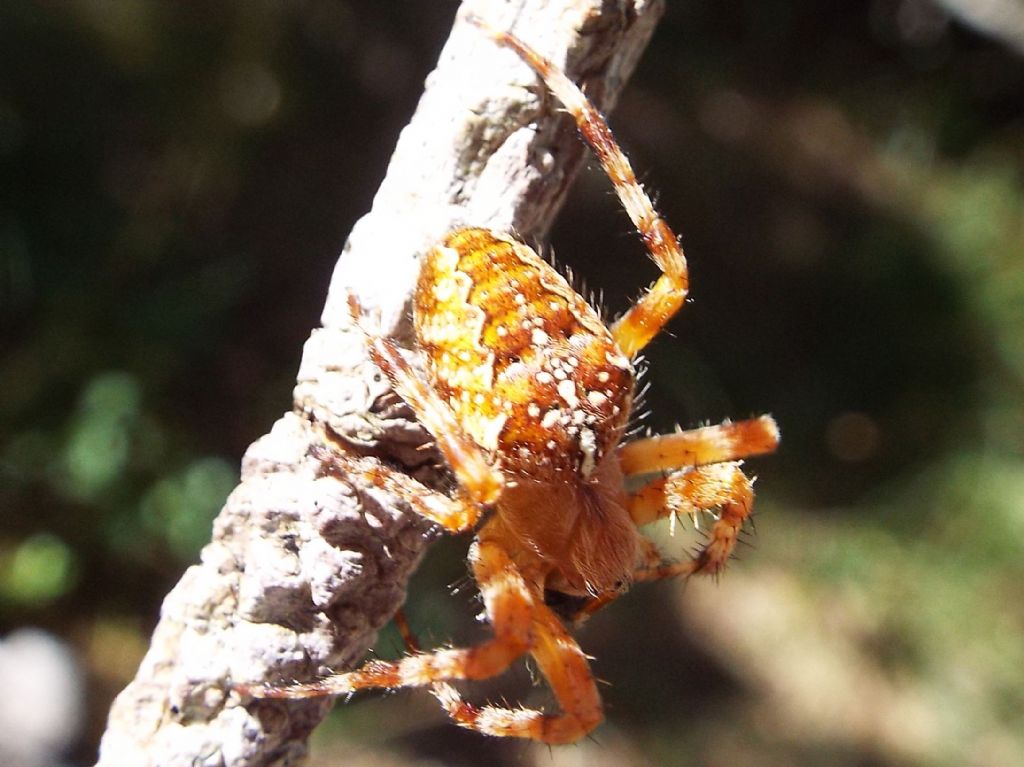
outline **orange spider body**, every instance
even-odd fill
[[[528,62],[560,100],[599,159],[662,276],[610,327],[561,275],[517,239],[482,229],[455,230],[426,254],[413,302],[417,350],[423,367],[412,365],[393,340],[365,332],[370,355],[435,439],[457,482],[452,496],[433,491],[398,471],[365,463],[341,450],[334,458],[341,471],[360,475],[385,491],[406,500],[412,509],[453,533],[473,530],[487,509],[495,511],[478,529],[468,557],[494,636],[478,646],[412,654],[396,662],[379,661],[308,684],[277,688],[237,686],[253,696],[284,698],[346,693],[365,688],[428,685],[456,723],[483,733],[558,743],[577,741],[602,721],[602,704],[585,655],[545,599],[554,592],[581,598],[580,620],[616,598],[631,582],[698,573],[718,573],[727,563],[753,504],[752,481],[740,470],[741,459],[774,450],[779,431],[769,416],[623,443],[633,403],[635,374],[631,361],[681,308],[688,291],[687,263],[674,233],[657,213],[599,113],[564,74],[515,37],[473,20],[484,32]],[[448,680],[492,678],[525,653],[533,657],[563,710],[557,713],[468,704]],[[669,564],[637,528],[667,517],[713,515],[705,545],[688,561]],[[359,304],[353,296],[349,302],[355,324],[362,328]],[[630,477],[641,489],[626,490]]]
[[[488,453],[490,464],[500,467],[505,480],[495,516],[479,533],[480,539],[495,539],[509,552],[524,575],[539,586],[576,595],[604,592],[627,580],[636,563],[636,532],[627,510],[627,500],[615,450],[624,433],[631,409],[635,377],[633,368],[594,309],[555,270],[524,244],[479,228],[453,232],[426,257],[414,298],[414,317],[418,341],[433,375],[433,386],[452,409],[469,438]]]

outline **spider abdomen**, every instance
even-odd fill
[[[462,229],[451,233],[427,255],[415,295],[415,320],[419,344],[427,356],[436,388],[455,411],[467,432],[482,447],[500,458],[503,469],[543,479],[573,471],[586,479],[603,456],[618,442],[628,419],[635,373],[595,310],[548,264],[526,245],[483,229]]]

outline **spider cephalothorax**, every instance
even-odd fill
[[[366,334],[370,354],[436,441],[458,484],[451,497],[431,491],[396,471],[374,468],[373,482],[407,499],[413,509],[453,532],[474,529],[486,509],[494,511],[478,529],[468,558],[495,636],[477,647],[413,654],[397,662],[371,661],[361,668],[304,685],[243,689],[259,697],[297,697],[344,693],[363,688],[428,685],[457,723],[481,732],[557,743],[578,740],[602,720],[601,702],[586,657],[545,600],[552,595],[567,595],[578,602],[580,620],[618,596],[633,581],[720,571],[730,556],[753,502],[752,483],[740,469],[741,458],[774,450],[779,434],[770,416],[623,443],[633,403],[635,372],[631,361],[682,306],[688,291],[686,260],[674,234],[656,212],[599,113],[565,75],[515,37],[475,21],[489,36],[518,53],[541,77],[573,117],[610,178],[619,197],[662,275],[625,315],[609,326],[557,271],[514,237],[472,227],[451,232],[425,256],[413,303],[416,340],[423,368],[412,366],[391,339]],[[563,710],[559,713],[470,705],[448,681],[496,676],[525,652],[533,656]],[[666,517],[714,513],[707,542],[692,560],[669,564],[637,528]],[[363,463],[339,453],[340,470],[367,473]],[[633,492],[627,491],[627,478],[656,477]],[[361,324],[358,302],[350,300],[354,322]]]

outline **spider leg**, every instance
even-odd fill
[[[553,715],[524,709],[517,710],[491,706],[476,706],[466,701],[455,687],[446,681],[433,682],[431,691],[456,724],[489,735],[521,737],[549,743],[566,743],[576,741],[599,724],[602,719],[600,698],[585,656],[554,614],[543,605],[534,605],[533,625],[535,644],[531,651],[566,713]],[[417,643],[401,610],[394,618],[409,651],[418,652]],[[660,556],[655,551],[655,561],[660,563]]]
[[[779,442],[779,431],[774,419],[768,415],[749,420],[732,422],[638,440],[620,446],[618,454],[623,473],[627,476],[655,473],[687,466],[699,466],[736,460],[774,451]]]
[[[422,374],[413,368],[401,354],[396,344],[390,339],[368,333],[360,323],[360,309],[356,297],[349,295],[349,306],[353,321],[366,335],[371,358],[388,378],[395,390],[415,412],[417,418],[434,438],[440,451],[456,476],[460,490],[474,503],[486,506],[496,501],[504,487],[504,481],[500,472],[489,464],[487,455],[463,430],[455,414]],[[463,531],[473,526],[479,517],[479,509],[477,515],[460,526],[444,525],[448,529],[457,532]]]
[[[446,710],[454,721],[460,724],[468,717],[468,713],[480,710],[465,702],[459,692],[449,681],[436,681],[431,684],[431,692]],[[420,652],[420,646],[409,625],[403,610],[399,609],[392,618],[404,642],[407,652],[412,654]]]
[[[631,165],[615,140],[604,118],[583,93],[563,72],[523,42],[505,32],[493,28],[472,15],[470,20],[500,44],[512,49],[536,71],[574,119],[580,132],[598,158],[625,210],[662,273],[655,283],[612,327],[612,334],[626,356],[633,357],[649,343],[682,306],[688,293],[688,274],[685,256],[675,234],[657,212],[652,202],[637,179]]]
[[[549,683],[564,713],[560,715],[545,715],[541,740],[560,743],[574,742],[598,725],[603,719],[601,699],[587,659],[579,646],[554,613],[544,605],[538,605],[537,638],[532,654]]]
[[[258,698],[300,698],[339,695],[370,688],[392,688],[429,685],[451,679],[485,679],[499,674],[531,647],[533,639],[533,620],[536,603],[533,594],[505,551],[495,544],[474,543],[470,550],[469,557],[495,634],[492,638],[474,647],[446,649],[410,655],[394,662],[374,660],[353,671],[332,675],[310,683],[276,687],[255,687],[236,685],[240,691]]]
[[[406,651],[411,654],[420,652],[420,647],[418,641],[413,633],[403,608],[399,608],[394,615],[392,620],[402,639],[405,646]]]
[[[744,522],[749,516],[753,501],[752,483],[740,469],[737,461],[682,470],[648,484],[631,498],[629,510],[634,521],[639,527],[674,514],[684,513],[693,515],[718,507],[722,509],[709,534],[709,542],[692,558],[684,562],[663,564],[663,558],[653,541],[642,537],[642,565],[632,573],[631,582],[658,580],[679,575],[702,573],[715,574],[721,571],[734,548]],[[579,625],[623,594],[626,588],[601,593],[584,604],[573,618],[574,625]]]
[[[453,686],[443,683],[434,686],[433,693],[455,722],[461,726],[489,735],[526,738],[551,744],[573,743],[595,728],[603,719],[601,700],[586,657],[578,645],[552,611],[542,604],[536,604],[533,625],[535,643],[531,652],[552,689],[563,713],[552,714],[530,709],[513,709],[490,706],[475,706],[465,701]]]
[[[629,511],[634,522],[640,527],[671,515],[688,514],[695,517],[702,512],[714,509],[720,509],[708,533],[708,541],[691,560],[680,563],[644,567],[632,574],[634,581],[656,580],[677,575],[689,575],[697,573],[716,574],[722,570],[735,547],[744,523],[749,517],[753,503],[752,481],[741,470],[739,462],[725,462],[680,470],[651,482],[630,498]]]
[[[749,517],[753,502],[752,481],[741,471],[739,462],[724,462],[680,470],[647,484],[630,498],[629,513],[635,524],[642,526],[676,514],[696,515],[717,508],[721,509],[710,529],[707,542],[694,557],[679,563],[663,563],[663,557],[653,542],[643,537],[642,565],[631,573],[631,582],[652,581],[681,575],[686,576],[701,573],[715,575],[723,569],[735,547],[744,523]],[[622,595],[626,588],[604,592],[587,601],[573,617],[574,624],[579,625]]]
[[[514,718],[517,712],[488,706],[483,708],[474,706],[464,700],[460,692],[448,681],[436,681],[431,686],[431,692],[454,721],[461,726],[480,731],[479,722],[489,722],[494,726],[494,722],[503,718]],[[401,608],[394,616],[394,621],[409,653],[420,653],[420,648],[418,643]],[[487,713],[483,712],[486,707]]]
[[[414,512],[454,533],[464,531],[475,525],[481,513],[479,504],[457,497],[452,497],[426,486],[403,472],[397,471],[375,459],[334,451],[326,459],[334,470],[350,477],[361,477],[367,485],[378,488],[391,496],[403,499]]]
[[[635,476],[688,467],[649,483],[631,497],[629,511],[635,525],[642,526],[677,514],[696,514],[720,507],[721,512],[710,529],[708,542],[694,558],[682,563],[666,564],[653,542],[643,537],[642,565],[632,573],[631,582],[645,581],[700,572],[715,574],[722,569],[734,548],[744,522],[749,516],[753,500],[752,483],[739,468],[737,459],[773,451],[779,442],[778,428],[770,416],[728,423],[639,440],[620,446],[618,455],[624,475]],[[625,587],[601,593],[586,602],[572,618],[577,626],[625,593]]]
[[[355,671],[330,676],[315,682],[283,687],[262,687],[236,686],[240,692],[259,698],[301,698],[350,693],[360,689],[431,685],[432,691],[455,722],[464,727],[492,735],[522,737],[549,743],[568,743],[579,739],[603,721],[600,698],[585,655],[554,614],[537,600],[503,548],[495,544],[479,542],[471,547],[470,558],[494,631],[494,638],[474,647],[413,654],[395,662],[371,661]],[[484,679],[497,675],[526,651],[532,652],[564,711],[558,714],[468,704],[447,680],[456,679]],[[401,621],[400,630],[407,643],[415,647],[415,640]]]
[[[623,473],[628,477],[667,471],[672,473],[648,483],[630,498],[629,513],[635,524],[642,526],[669,516],[688,514],[696,518],[702,512],[718,508],[719,512],[709,532],[709,540],[691,561],[673,564],[650,563],[633,573],[633,581],[653,580],[678,575],[701,573],[716,574],[723,569],[736,544],[744,523],[749,517],[753,502],[752,482],[740,469],[739,459],[773,451],[779,443],[779,428],[769,415],[744,421],[732,422],[639,440],[619,447],[618,455]]]

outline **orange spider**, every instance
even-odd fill
[[[675,235],[656,212],[600,114],[566,76],[520,40],[474,19],[476,26],[527,61],[577,121],[662,275],[628,312],[609,327],[564,278],[520,240],[483,229],[455,230],[426,255],[414,297],[415,332],[426,373],[413,368],[391,339],[366,334],[370,355],[435,439],[458,483],[452,497],[432,491],[395,470],[375,469],[374,483],[405,498],[418,513],[453,532],[468,532],[492,509],[477,531],[468,558],[495,636],[475,647],[412,654],[396,662],[372,660],[359,669],[300,686],[241,689],[256,696],[286,698],[342,694],[361,689],[428,685],[457,724],[484,733],[560,744],[579,740],[603,720],[601,700],[585,655],[545,599],[562,594],[581,600],[580,620],[618,596],[633,582],[700,573],[716,574],[726,565],[753,503],[752,481],[740,470],[741,458],[772,451],[778,443],[778,428],[769,416],[621,443],[630,418],[636,374],[631,361],[679,310],[689,290],[686,263]],[[527,652],[534,658],[563,711],[559,713],[470,705],[447,680],[492,678]],[[696,515],[718,509],[705,546],[689,561],[667,565],[653,543],[639,533],[637,527],[680,514]],[[627,478],[657,475],[637,492],[626,491]],[[367,474],[365,464],[339,456],[340,469]],[[349,301],[357,325],[360,311],[354,298]]]

